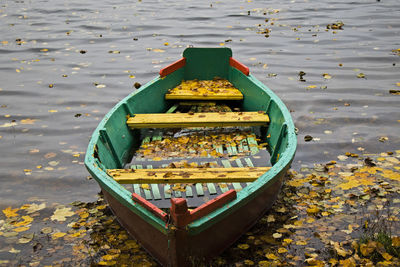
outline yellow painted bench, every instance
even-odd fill
[[[137,114],[127,119],[127,125],[131,128],[173,128],[196,127],[216,127],[239,126],[266,126],[269,122],[269,116],[260,110],[259,112],[241,112],[197,113],[167,113],[145,114]]]
[[[107,174],[120,184],[148,184],[161,183],[165,184],[172,183],[170,184],[181,183],[211,183],[234,182],[253,182],[270,169],[270,167],[242,167],[240,168],[171,168],[149,169],[108,169]]]

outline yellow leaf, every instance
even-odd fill
[[[144,189],[148,189],[149,191],[150,187],[148,184],[143,184],[140,186]]]
[[[272,253],[269,253],[265,255],[266,257],[267,258],[271,260],[277,260],[278,259],[278,255],[277,257],[276,255]]]
[[[299,240],[298,242],[297,240],[295,244],[298,245],[307,245],[307,241],[303,240]]]
[[[57,239],[62,237],[66,235],[66,233],[58,232],[56,234],[55,232],[52,236],[53,239]]]
[[[278,253],[280,253],[280,254],[288,252],[289,251],[285,248],[281,247],[278,249]]]
[[[311,85],[307,86],[307,89],[313,89],[317,87],[316,85]]]
[[[46,48],[39,50],[42,52],[47,52],[49,50]]]
[[[321,75],[326,79],[330,79],[333,77],[327,73],[325,73]]]
[[[102,265],[109,266],[117,264],[116,263],[116,261],[109,261],[107,262],[105,261],[101,261],[97,263],[100,265]]]
[[[18,208],[12,209],[11,206],[7,207],[6,209],[2,210],[2,211],[7,218],[18,216],[17,211],[20,209]]]
[[[328,262],[332,265],[330,266],[334,266],[337,265],[338,261],[336,259],[332,258],[331,259],[330,258]]]
[[[58,110],[48,110],[49,113],[54,113],[58,112]]]
[[[29,214],[36,212],[45,208],[46,207],[46,203],[44,202],[40,204],[37,204],[33,203],[29,205],[30,206],[26,208],[26,212]],[[42,168],[42,166],[38,165],[40,166],[37,166],[38,169]]]
[[[13,229],[15,232],[21,232],[26,231],[30,229],[30,227],[24,226],[22,227],[20,227]]]
[[[29,216],[22,216],[23,221],[22,221],[15,223],[15,226],[19,227],[20,226],[25,226],[29,224],[33,221],[33,218]]]
[[[63,207],[60,208],[57,208],[54,213],[51,217],[51,218],[54,222],[56,220],[62,222],[66,220],[66,217],[69,217],[75,214],[71,210],[71,208]]]
[[[400,86],[400,82],[397,82],[396,85],[399,86]]]
[[[392,246],[396,247],[400,247],[400,236],[394,236],[396,237],[392,237]]]
[[[15,70],[17,71],[15,72],[20,73],[20,70],[18,69]]]
[[[87,218],[88,216],[89,218],[89,213],[87,212],[85,212],[78,215],[83,219]]]
[[[310,214],[315,214],[319,212],[321,210],[315,205],[310,205],[308,209],[307,208],[307,213]]]
[[[153,52],[162,53],[166,51],[162,49],[161,49],[154,49],[152,50]]]
[[[272,236],[274,237],[272,238],[278,239],[282,237],[282,234],[278,233],[274,233]]]
[[[245,250],[249,248],[249,245],[247,244],[239,244],[237,247],[240,249]]]
[[[340,265],[344,267],[356,267],[356,263],[354,258],[352,257],[344,260],[340,260]]]
[[[381,253],[382,257],[386,260],[389,261],[394,257],[386,252],[383,253]]]
[[[287,244],[290,244],[294,241],[292,239],[286,238],[282,240],[284,241],[283,242]]]
[[[376,242],[373,241],[369,241],[368,244],[361,244],[360,246],[360,250],[363,256],[366,257],[367,257],[375,250],[376,246]]]
[[[107,255],[102,256],[102,259],[106,260],[104,261],[109,261],[119,256],[118,254],[114,254],[114,255],[107,254]]]

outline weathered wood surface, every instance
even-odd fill
[[[130,128],[172,128],[195,127],[216,127],[239,126],[264,126],[269,123],[269,116],[261,111],[259,112],[221,112],[217,113],[213,112],[205,113],[166,113],[144,114],[136,114],[128,119],[127,123]]]
[[[244,167],[240,168],[187,168],[183,169],[179,168],[142,169],[108,169],[107,174],[114,178],[119,184],[164,183],[203,183],[236,182],[251,182],[257,179],[271,168],[269,167]]]

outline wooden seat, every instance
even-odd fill
[[[235,89],[236,90],[225,90],[225,91],[212,94],[208,94],[206,93],[200,94],[196,92],[194,92],[190,90],[184,90],[168,93],[165,95],[165,99],[168,100],[241,100],[243,99],[243,95],[239,90]]]
[[[195,127],[216,127],[239,126],[266,126],[269,122],[269,116],[260,110],[259,112],[240,112],[198,113],[167,113],[145,114],[136,114],[132,117],[128,118],[127,123],[130,128],[172,128]]]
[[[165,184],[170,183],[170,184],[181,183],[204,183],[235,182],[251,182],[259,178],[263,174],[268,171],[271,167],[243,167],[241,168],[171,168],[149,169],[111,169],[107,170],[107,174],[114,178],[119,184],[142,184],[161,183]]]
[[[165,100],[242,100],[244,95],[227,80],[216,80],[204,81],[191,80],[193,81],[183,81],[182,84],[170,90],[165,96]]]

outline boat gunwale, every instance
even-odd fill
[[[297,138],[295,133],[294,124],[288,110],[280,98],[271,90],[252,75],[247,76],[243,75],[243,79],[248,79],[266,93],[270,98],[269,102],[274,101],[277,106],[281,111],[284,119],[282,125],[286,124],[287,128],[288,138],[287,146],[282,154],[270,170],[262,175],[254,182],[240,191],[237,195],[236,199],[215,210],[203,217],[193,222],[187,226],[188,235],[195,235],[210,227],[225,217],[241,208],[264,191],[275,179],[281,175],[281,172],[286,170],[293,160],[297,144]],[[89,143],[85,158],[85,164],[89,171],[99,184],[113,196],[120,201],[132,211],[154,226],[160,231],[167,234],[168,230],[164,222],[146,209],[132,200],[131,193],[106,174],[105,170],[98,166],[94,156],[94,148],[100,136],[100,130],[104,129],[107,122],[116,110],[121,108],[131,98],[147,89],[159,80],[164,78],[157,77],[147,83],[136,91],[131,93],[114,106],[104,117],[95,130]]]

